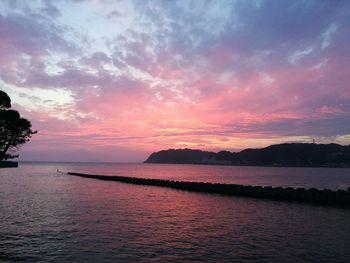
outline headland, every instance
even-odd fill
[[[350,146],[345,146],[337,144],[293,143],[286,143],[274,145],[259,149],[246,149],[239,152],[232,152],[226,151],[214,152],[189,149],[170,149],[152,153],[144,162],[145,163],[189,164],[199,164],[255,166],[299,167],[339,167],[350,168]]]

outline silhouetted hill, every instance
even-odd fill
[[[188,164],[217,164],[263,166],[294,166],[309,167],[313,166],[322,167],[350,167],[350,146],[344,146],[337,144],[318,144],[296,143],[287,143],[285,144],[272,145],[265,148],[257,149],[246,149],[239,152],[220,151],[219,153],[198,150],[184,149],[172,149],[152,153],[144,163],[165,163]]]
[[[215,157],[216,153],[198,150],[186,149],[171,149],[167,150],[164,150],[154,153],[153,152],[145,162],[146,163],[174,163],[185,164],[202,163],[206,160]]]

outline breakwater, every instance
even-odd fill
[[[297,202],[303,202],[317,204],[344,206],[350,207],[350,187],[346,190],[338,190],[334,191],[329,189],[321,190],[313,188],[309,189],[301,188],[293,188],[289,187],[285,188],[280,187],[239,185],[237,184],[222,184],[218,183],[196,182],[178,181],[158,179],[118,176],[111,176],[77,173],[73,172],[69,172],[66,174],[81,177],[109,181],[116,181],[126,183],[144,185],[167,187],[176,189],[199,192],[223,194],[224,195],[240,196],[278,200]]]

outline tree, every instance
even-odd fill
[[[31,136],[37,132],[32,130],[30,121],[26,119],[21,117],[18,111],[10,109],[11,107],[11,99],[5,92],[0,90],[0,161],[3,160],[10,159],[18,157],[18,154],[15,154],[18,150],[19,147],[30,140]]]
[[[11,106],[11,100],[7,93],[4,93],[6,92],[0,90],[0,109],[6,108],[10,108]]]

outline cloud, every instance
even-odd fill
[[[288,60],[291,64],[295,64],[296,63],[300,60],[309,55],[314,51],[314,48],[310,47],[300,50],[298,50],[294,51],[290,56],[289,54]]]
[[[114,10],[110,12],[106,15],[107,20],[108,19],[116,19],[121,17],[122,16],[124,15],[119,11],[118,10]]]
[[[206,149],[234,149],[266,145],[275,142],[305,140],[316,137],[326,141],[346,140],[350,130],[348,123],[350,108],[348,81],[350,62],[344,54],[349,53],[349,23],[347,17],[350,6],[345,0],[335,4],[331,1],[297,1],[290,3],[279,1],[136,1],[59,1],[55,2],[39,1],[35,4],[21,1],[5,1],[1,3],[0,27],[0,77],[2,85],[22,112],[31,119],[39,133],[26,148],[26,159],[30,153],[41,158],[57,147],[61,154],[51,154],[52,158],[79,153],[93,159],[95,151],[107,158],[103,151],[116,151],[114,158],[120,158],[122,149],[134,154],[161,149],[187,146]]]
[[[336,31],[337,30],[337,26],[335,24],[331,24],[326,30],[323,34],[322,37],[323,35],[323,39],[322,46],[321,44],[322,49],[326,48],[331,44],[331,40],[332,36]]]

